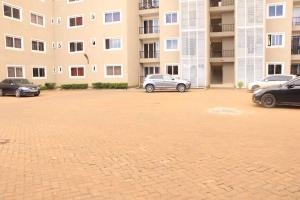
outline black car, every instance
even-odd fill
[[[31,83],[26,79],[4,79],[0,84],[0,96],[9,95],[15,95],[16,97],[27,96],[39,96],[40,92],[40,88],[38,86]]]
[[[300,78],[298,77],[284,84],[279,86],[262,89],[257,90],[253,95],[253,101],[262,105],[265,107],[270,108],[280,105],[300,106]]]

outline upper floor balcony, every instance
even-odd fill
[[[139,4],[140,15],[145,16],[157,14],[159,11],[159,0],[141,0],[141,2]]]
[[[216,23],[212,23],[211,26],[211,31],[210,29],[211,34],[210,32],[211,37],[233,37],[235,34],[234,30],[235,28],[234,24],[228,24]]]
[[[140,39],[152,39],[159,38],[160,28],[159,26],[143,26],[145,27],[140,27],[139,29]]]
[[[216,13],[229,12],[234,11],[234,2],[235,4],[234,0],[210,0],[210,11],[214,13]]]
[[[160,52],[155,50],[142,50],[144,51],[140,51],[140,63],[159,63],[160,61]]]
[[[211,57],[210,61],[214,63],[232,62],[234,62],[234,56],[235,58],[234,51],[233,49],[223,50],[225,49],[219,49],[215,48],[217,49],[212,48],[211,51]]]
[[[293,17],[293,22],[292,20],[293,27],[293,31],[300,31],[300,17]]]

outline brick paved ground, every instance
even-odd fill
[[[250,95],[244,91],[226,90],[194,90],[185,94],[171,93],[161,93],[147,94],[140,90],[133,89],[126,91],[68,91],[46,92],[37,98],[22,98],[6,97],[0,98],[0,200],[40,200],[44,199],[57,200],[69,199],[106,200],[136,200],[140,199],[157,200],[183,200],[218,199],[243,200],[300,199],[300,130],[299,125],[300,109],[290,108],[265,109],[253,105],[250,100]],[[217,107],[235,108],[235,111],[223,109],[227,114],[211,112]]]

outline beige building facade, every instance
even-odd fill
[[[181,0],[104,0],[100,2],[96,0],[29,0],[25,2],[20,0],[3,0],[0,21],[1,26],[0,33],[0,79],[11,78],[26,78],[37,84],[43,84],[47,82],[54,82],[58,84],[75,83],[116,82],[125,82],[132,86],[139,86],[147,75],[158,73],[169,74],[192,81],[193,87],[234,87],[241,83],[245,86],[250,82],[261,79],[267,75],[278,74],[300,74],[300,0]]]

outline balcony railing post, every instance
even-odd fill
[[[228,6],[234,5],[234,0],[211,0],[210,2],[210,6],[213,7]]]
[[[211,57],[213,58],[217,58],[230,57],[234,57],[234,50],[212,50],[211,53]]]
[[[148,51],[150,52],[140,51],[140,58],[143,59],[149,59],[158,58],[159,60],[160,56],[160,52],[158,51],[154,51],[152,52]]]
[[[234,32],[234,24],[212,24],[211,27],[211,32]]]
[[[139,33],[142,34],[150,34],[159,33],[160,29],[159,31],[159,26],[148,26],[144,27],[140,27],[139,29]]]

